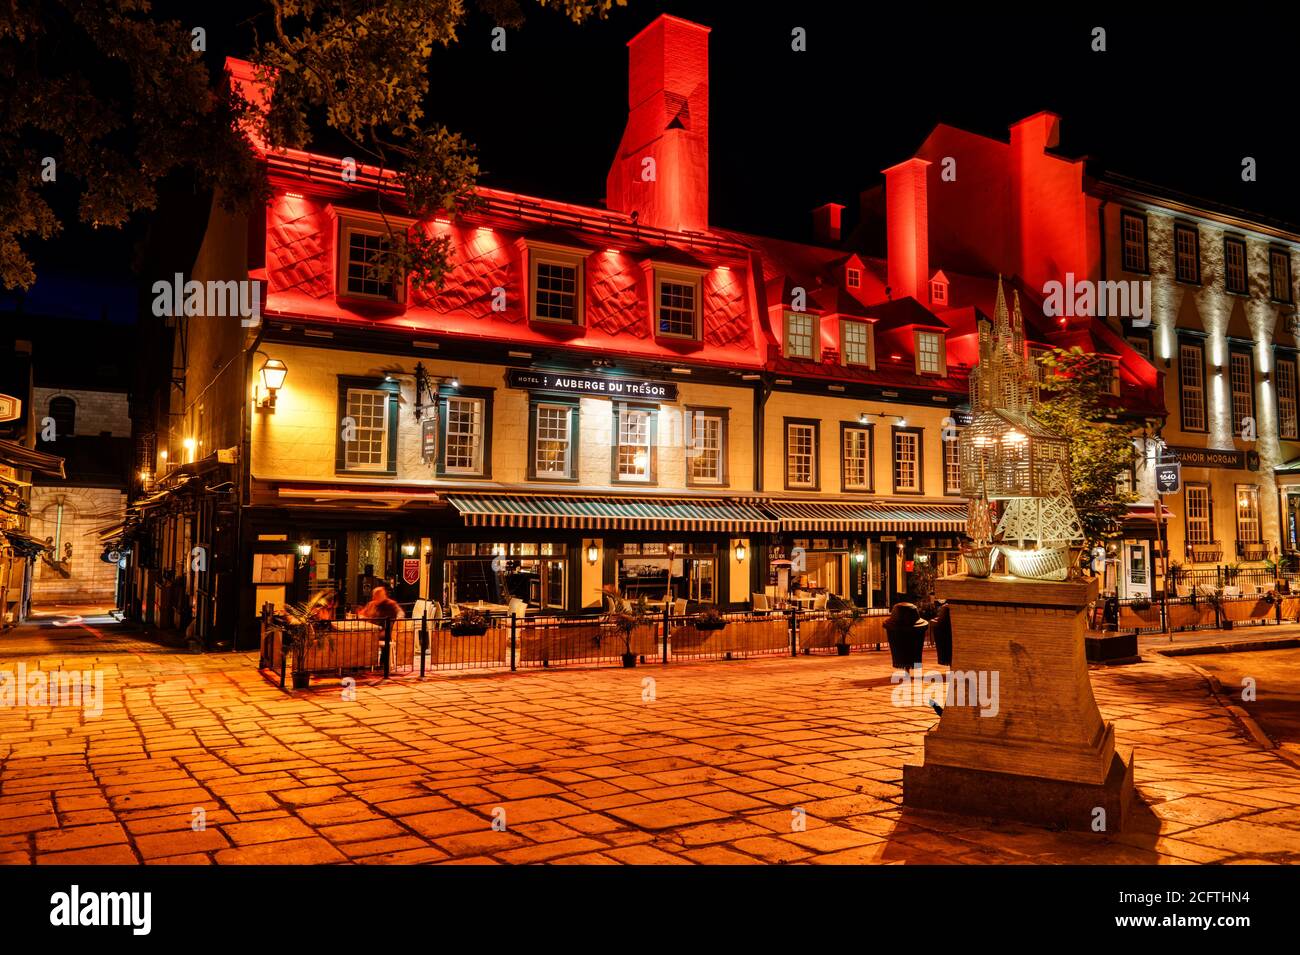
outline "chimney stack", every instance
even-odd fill
[[[911,297],[923,302],[922,292],[929,280],[928,237],[927,160],[912,158],[885,170],[886,184],[887,262],[888,283],[895,297]]]
[[[668,15],[661,15],[629,42],[629,113],[626,127],[607,179],[606,207],[614,211],[637,212],[639,223],[670,230],[708,231],[708,27]]]
[[[815,241],[821,244],[835,244],[839,242],[841,237],[841,214],[846,206],[836,203],[826,203],[813,210],[814,230]]]

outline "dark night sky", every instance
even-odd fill
[[[1300,189],[1295,189],[1291,143],[1295,123],[1286,70],[1288,29],[1257,10],[1210,23],[1200,12],[1149,18],[1100,12],[1076,20],[998,12],[970,18],[948,16],[921,2],[882,12],[876,5],[839,3],[633,2],[605,21],[576,26],[528,4],[526,27],[509,35],[506,54],[490,51],[490,21],[472,14],[457,47],[434,53],[430,115],[476,142],[485,185],[597,205],[626,113],[626,41],[661,11],[709,24],[711,57],[711,218],[716,225],[800,239],[808,236],[811,207],[833,200],[855,209],[857,193],[881,181],[880,170],[911,154],[938,121],[1005,138],[1009,123],[1045,108],[1063,115],[1061,154],[1091,156],[1109,169],[1283,220],[1300,223]],[[83,269],[122,275],[138,225],[126,237],[71,227],[56,247],[38,250],[38,266],[49,266],[39,291],[47,296],[60,273]],[[163,4],[162,13],[209,29],[209,58],[215,67],[227,52],[245,53],[252,38],[246,19],[258,4]],[[808,52],[791,52],[789,34],[795,25],[807,28]],[[1244,184],[1239,176],[1244,155],[1258,160],[1258,182]],[[1091,52],[1091,29],[1106,27],[1108,52]]]

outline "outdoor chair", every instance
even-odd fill
[[[822,593],[815,596],[812,606],[812,610],[817,611],[821,611],[827,608],[829,597],[827,593]]]
[[[766,594],[752,593],[751,598],[752,610],[756,613],[770,613],[772,609],[768,596]]]
[[[1223,589],[1223,596],[1229,598],[1235,598],[1241,596],[1241,591],[1239,586],[1235,585],[1225,585]]]
[[[681,617],[686,614],[689,600],[680,598],[672,602],[672,615],[675,617]]]

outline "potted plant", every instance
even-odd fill
[[[1216,589],[1205,596],[1206,601],[1214,610],[1216,621],[1216,627],[1229,630],[1233,629],[1233,622],[1227,618],[1227,607],[1222,589]]]
[[[317,618],[312,607],[304,604],[292,604],[286,606],[281,618],[288,643],[286,648],[291,656],[293,670],[292,685],[295,690],[307,689],[310,684],[310,673],[308,669],[308,660],[310,652],[322,648],[333,648],[333,637],[329,627]]]
[[[693,623],[697,631],[719,631],[725,628],[727,622],[716,608],[709,607],[698,614]]]
[[[1145,612],[1150,610],[1152,605],[1150,599],[1144,596],[1140,596],[1133,599],[1130,604],[1131,609],[1140,613]]]
[[[448,629],[453,636],[480,636],[486,634],[489,624],[489,618],[487,614],[481,611],[473,609],[466,609],[452,619]]]
[[[1233,562],[1224,566],[1224,578],[1226,584],[1231,585],[1235,583],[1240,573],[1240,563]]]
[[[854,607],[836,612],[830,618],[837,638],[835,643],[837,654],[841,656],[849,655],[851,648],[848,642],[848,638],[854,625],[863,615],[861,608]]]
[[[652,618],[649,612],[646,598],[642,595],[634,605],[625,605],[614,614],[611,621],[617,634],[623,642],[625,651],[621,656],[621,661],[624,668],[634,668],[637,663],[637,655],[632,648],[632,639],[637,628],[652,622]]]

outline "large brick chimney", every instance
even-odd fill
[[[629,42],[629,114],[626,127],[607,179],[606,206],[612,210],[637,213],[639,223],[671,230],[708,231],[708,28],[673,16],[661,15]]]
[[[887,263],[888,282],[893,300],[910,296],[922,302],[928,301],[928,295],[923,295],[929,279],[929,260],[927,178],[928,160],[912,158],[885,170],[886,187]]]

